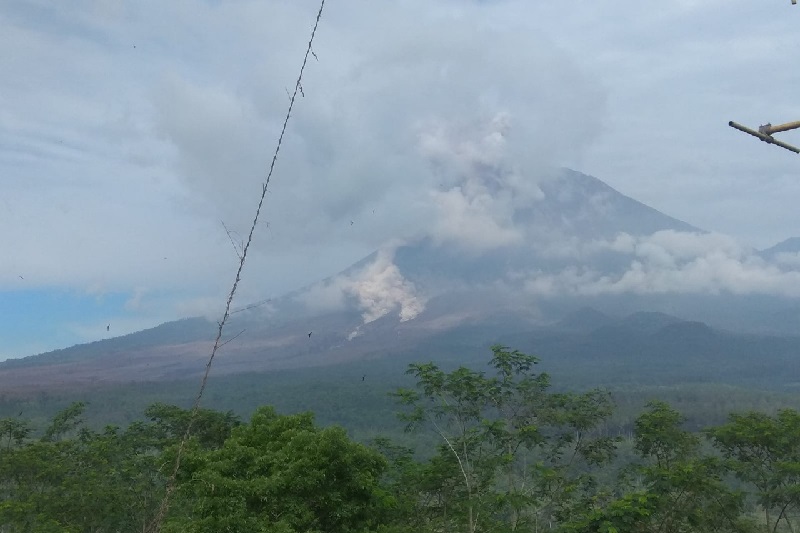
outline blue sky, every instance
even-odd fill
[[[624,193],[701,228],[727,235],[745,248],[768,246],[799,233],[797,157],[726,127],[730,119],[752,126],[800,119],[796,79],[800,8],[782,0],[677,0],[656,3],[627,0],[599,0],[583,6],[560,2],[440,0],[333,0],[324,13],[301,99],[292,118],[240,297],[241,304],[278,295],[341,270],[389,240],[454,226],[466,204],[435,192],[465,157],[498,158],[532,184],[554,167],[568,166],[598,177]],[[14,0],[0,4],[0,120],[0,360],[126,333],[185,316],[218,314],[238,260],[222,225],[244,235],[273,148],[318,3],[310,0],[153,1],[79,0],[68,6],[46,0]],[[501,153],[484,141],[500,131],[505,138]],[[788,132],[780,137],[800,145],[800,132]],[[487,136],[474,142],[469,135],[452,140],[466,130]],[[492,152],[466,155],[466,146]]]
[[[117,326],[115,319],[122,317],[126,321],[124,305],[128,297],[122,294],[104,294],[100,296],[94,296],[75,291],[60,291],[49,289],[5,291],[0,302],[0,316],[5,317],[0,323],[0,336],[4,341],[3,352],[10,355],[27,355],[48,349],[54,346],[69,346],[79,340],[93,337],[97,340],[110,337],[115,334]],[[113,324],[115,331],[110,331]],[[109,326],[108,333],[105,326]]]

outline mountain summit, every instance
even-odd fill
[[[290,300],[304,304],[310,313],[349,309],[361,311],[365,325],[390,313],[404,322],[415,318],[425,311],[438,315],[445,309],[458,307],[462,314],[495,312],[499,309],[533,308],[542,298],[579,292],[581,287],[559,287],[568,283],[608,283],[623,276],[640,242],[652,235],[698,237],[705,232],[621,194],[598,179],[569,169],[536,182],[536,193],[527,195],[523,202],[502,202],[511,212],[499,212],[457,186],[450,190],[475,200],[474,219],[459,225],[446,217],[463,218],[465,213],[444,211],[433,223],[429,234],[386,246],[338,274],[292,294]],[[468,231],[476,219],[481,225]],[[472,232],[479,236],[472,241]]]
[[[540,321],[555,320],[571,310],[589,306],[608,313],[629,314],[639,311],[657,311],[711,323],[718,327],[765,331],[773,326],[763,318],[786,308],[800,293],[800,273],[791,264],[778,264],[722,234],[708,232],[662,213],[620,193],[598,179],[576,171],[566,169],[525,186],[519,200],[507,193],[514,188],[495,187],[492,177],[481,177],[481,186],[456,185],[441,194],[449,195],[428,234],[388,245],[344,271],[291,295],[294,302],[301,302],[309,313],[347,310],[360,312],[365,326],[382,317],[391,316],[400,321],[433,320],[440,316],[487,317],[501,312]],[[487,191],[495,191],[496,196],[486,197]],[[358,336],[363,327],[350,333]]]

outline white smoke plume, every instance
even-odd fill
[[[436,242],[452,242],[471,251],[479,252],[522,242],[525,236],[523,229],[513,225],[514,210],[543,198],[543,193],[532,176],[523,177],[522,170],[510,162],[508,139],[512,132],[512,118],[507,112],[499,112],[482,123],[456,123],[439,120],[427,122],[419,131],[419,151],[430,163],[441,182],[431,195],[436,217],[430,232]]]
[[[394,311],[398,311],[398,315],[401,321],[406,321],[416,318],[425,308],[426,301],[418,292],[414,284],[404,278],[399,269],[393,262],[393,251],[381,250],[373,263],[364,268],[355,278],[348,280],[345,286],[345,293],[357,298],[365,324],[372,322]]]
[[[316,311],[327,311],[346,308],[348,300],[355,300],[357,307],[362,313],[363,323],[368,324],[395,311],[402,322],[414,319],[425,309],[427,300],[417,289],[413,283],[405,279],[399,269],[394,263],[394,246],[379,251],[375,260],[360,270],[350,275],[340,275],[328,281],[319,283],[297,298],[307,306]]]

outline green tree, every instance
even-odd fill
[[[42,439],[44,441],[58,441],[71,432],[75,430],[83,424],[82,416],[85,410],[87,404],[84,402],[74,402],[68,407],[54,416],[49,427],[46,429]]]
[[[218,533],[228,531],[240,533],[259,532],[351,532],[374,531],[383,521],[383,508],[391,502],[378,484],[387,462],[379,453],[363,445],[352,442],[340,427],[321,428],[314,426],[312,414],[280,416],[271,408],[264,407],[257,410],[248,424],[237,427],[219,450],[204,451],[195,443],[186,453],[185,468],[180,479],[180,493],[188,502],[188,514],[173,517],[165,527],[169,531]]]
[[[24,441],[28,438],[31,433],[31,427],[27,420],[7,417],[0,420],[0,449],[4,450],[8,453],[12,448],[21,446]]]
[[[731,415],[728,423],[708,431],[715,445],[727,460],[727,465],[737,477],[755,487],[757,500],[763,509],[766,529],[773,532],[777,531],[782,521],[792,532],[796,529],[792,519],[800,510],[800,413],[791,409],[780,410],[775,417],[755,412]]]
[[[185,430],[190,412],[179,408],[159,404],[148,410],[151,422],[135,422],[124,430],[110,425],[97,433],[82,426],[82,417],[86,404],[75,403],[53,417],[40,439],[30,439],[29,425],[26,421],[0,420],[0,502],[0,529],[3,533],[36,531],[93,532],[142,531],[163,496],[168,452],[176,445],[178,432]],[[221,446],[232,427],[238,422],[231,414],[201,410],[196,423],[197,435],[193,442],[198,448],[211,449]]]
[[[52,440],[34,440],[5,453],[0,458],[0,484],[3,488],[3,502],[0,506],[0,524],[6,524],[6,531],[56,531],[105,532],[141,530],[161,494],[164,479],[158,471],[157,457],[150,445],[150,439],[134,429],[123,432],[114,427],[108,427],[99,433],[81,429],[77,437]]]
[[[724,532],[728,533],[753,531],[753,525],[743,517],[744,505],[742,494],[730,490],[723,481],[724,469],[717,458],[702,453],[700,438],[680,428],[686,419],[664,402],[655,401],[648,404],[648,410],[636,420],[635,448],[644,462],[630,466],[624,473],[616,490],[617,496],[607,493],[596,496],[592,505],[584,515],[573,519],[564,529],[569,532],[592,533],[689,533]]]
[[[438,452],[428,463],[419,479],[423,503],[418,510],[429,517],[428,527],[435,530],[494,531],[535,528],[537,523],[548,523],[567,511],[574,499],[592,481],[587,473],[587,465],[604,463],[613,453],[613,440],[598,436],[596,429],[612,412],[609,394],[597,391],[580,394],[556,394],[551,392],[548,374],[536,374],[531,370],[538,361],[535,357],[498,345],[492,347],[491,374],[462,367],[447,373],[433,363],[411,365],[408,372],[417,378],[417,390],[401,389],[394,396],[410,409],[401,415],[410,430],[420,426],[431,427],[443,440]]]
[[[154,403],[145,410],[145,416],[150,420],[149,429],[157,444],[164,446],[180,440],[184,435],[192,417],[192,411],[175,406],[161,403]],[[198,409],[194,416],[191,435],[203,449],[219,449],[230,435],[233,428],[241,424],[240,418],[230,411],[224,413],[208,409]]]

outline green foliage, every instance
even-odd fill
[[[75,404],[54,418],[42,439],[21,443],[0,455],[0,485],[4,501],[0,509],[0,524],[6,524],[4,531],[112,531],[141,529],[147,516],[159,497],[162,483],[149,437],[136,425],[125,431],[110,426],[98,433],[80,427],[79,417],[84,405]],[[77,431],[75,438],[65,438],[66,433]]]
[[[46,428],[41,439],[28,439],[32,431],[25,421],[3,419],[0,424],[5,446],[0,457],[0,522],[3,532],[54,531],[97,532],[134,531],[142,529],[160,502],[164,487],[165,450],[174,446],[176,439],[175,431],[181,430],[188,419],[189,412],[169,406],[155,405],[148,413],[153,423],[139,422],[132,424],[125,430],[111,426],[95,432],[83,427],[81,417],[86,405],[79,402],[56,414]],[[235,422],[231,415],[202,410],[196,422],[199,439],[194,441],[207,448],[222,444]]]
[[[9,417],[0,419],[0,448],[8,452],[14,447],[19,447],[31,433],[30,425],[27,421]]]
[[[516,350],[494,345],[489,365],[481,370],[428,363],[409,366],[418,387],[398,390],[393,396],[403,406],[401,417],[410,431],[404,442],[377,437],[368,447],[354,441],[341,427],[319,427],[311,414],[278,415],[274,408],[258,407],[246,425],[231,411],[198,410],[193,422],[165,532],[354,532],[403,533],[549,531],[565,533],[735,533],[792,531],[800,505],[800,416],[795,410],[731,415],[727,424],[708,430],[705,442],[684,415],[664,402],[650,402],[643,413],[614,426],[610,394],[596,389],[578,394],[553,390],[549,374],[535,372],[539,360]],[[87,403],[77,401],[44,421],[0,417],[0,533],[36,532],[101,533],[144,530],[161,501],[179,441],[193,419],[189,410],[157,402],[126,427],[85,425]],[[329,396],[324,411],[330,423],[351,396],[347,416],[373,428],[392,428],[385,411],[369,410],[383,389],[361,381],[361,373],[311,389],[289,382],[303,394],[282,401]],[[746,517],[754,515],[755,505],[765,514],[764,527],[758,528]],[[628,427],[632,433],[628,439],[610,438]],[[693,392],[681,402],[698,401]]]
[[[636,434],[635,449],[643,456],[654,460],[657,467],[667,469],[691,456],[695,455],[699,446],[699,438],[682,429],[681,425],[686,421],[684,417],[665,403],[660,401],[653,401],[648,404],[649,410],[640,416],[635,423]]]
[[[233,428],[241,424],[240,418],[231,411],[221,413],[207,409],[198,409],[194,416],[191,435],[205,449],[213,449],[221,447],[230,434]],[[173,405],[167,405],[159,402],[151,405],[145,411],[145,415],[152,423],[150,430],[155,438],[163,445],[172,441],[180,440],[186,432],[192,418],[192,412]]]
[[[386,499],[377,482],[386,466],[385,459],[375,451],[351,441],[342,429],[334,427],[322,429],[316,427],[310,414],[279,416],[271,407],[258,409],[248,425],[237,427],[219,450],[205,451],[194,446],[187,454],[187,468],[181,476],[181,494],[191,502],[187,516],[173,518],[168,525],[168,531],[205,532],[234,531],[242,533],[253,532],[349,532],[372,531],[380,523]]]
[[[410,430],[424,425],[430,427],[442,440],[437,453],[418,476],[424,503],[417,512],[427,516],[432,529],[462,529],[468,532],[524,529],[540,522],[549,522],[571,505],[573,500],[592,479],[585,473],[588,465],[605,463],[613,452],[613,440],[592,433],[597,426],[611,414],[610,395],[599,391],[576,395],[550,393],[550,376],[531,372],[538,361],[535,357],[497,345],[492,347],[491,375],[462,367],[446,373],[433,363],[410,365],[409,373],[417,378],[417,390],[401,389],[395,395],[409,409],[401,415]]]
[[[761,413],[733,414],[727,424],[707,431],[716,446],[727,460],[726,464],[737,477],[755,487],[757,500],[764,510],[765,524],[770,531],[777,531],[782,520],[791,531],[794,527],[794,518],[800,509],[800,413],[789,409],[779,411],[775,417]]]
[[[259,405],[273,405],[278,412],[286,414],[311,411],[320,425],[341,425],[358,441],[365,442],[379,435],[384,435],[426,454],[431,454],[439,437],[432,434],[405,434],[395,418],[396,404],[387,394],[399,387],[413,387],[413,380],[404,374],[409,362],[420,359],[392,354],[387,357],[326,367],[216,376],[210,381],[204,400],[204,407],[224,412],[231,410],[244,420],[248,419]],[[632,368],[625,363],[625,377],[636,384],[625,385],[625,380],[611,380],[612,372],[619,376],[620,364],[601,358],[609,378],[571,357],[560,359],[549,350],[548,357],[535,367],[549,374],[556,390],[585,391],[605,382],[614,399],[615,411],[604,426],[609,434],[632,435],[634,422],[649,399],[658,398],[669,403],[688,418],[686,427],[694,431],[726,423],[730,412],[758,411],[773,415],[781,408],[800,409],[800,395],[715,383],[713,376],[698,377],[682,365],[673,365],[677,377],[666,386],[652,386],[651,369]],[[88,402],[83,418],[87,427],[98,430],[110,424],[123,427],[142,418],[142,412],[153,403],[173,404],[187,409],[196,393],[197,380],[192,379],[157,383],[97,384],[82,390],[58,389],[23,397],[0,390],[0,417],[20,418],[20,410],[37,432],[45,427],[56,413],[64,409],[77,399]],[[444,371],[463,365],[478,369],[485,369],[487,349],[480,351],[480,359],[469,352],[476,348],[457,354],[437,352],[437,362]],[[579,377],[588,372],[587,380]]]
[[[615,498],[602,493],[596,495],[589,511],[580,518],[573,517],[566,527],[566,531],[586,533],[634,533],[656,531],[666,533],[743,532],[754,531],[753,525],[743,517],[744,505],[743,495],[733,491],[723,483],[722,476],[724,472],[718,459],[702,454],[699,438],[682,429],[681,425],[686,419],[663,402],[650,402],[648,410],[636,420],[635,450],[640,454],[643,462],[629,467],[615,489],[623,493]]]
[[[44,441],[57,441],[70,432],[74,430],[84,422],[81,417],[86,407],[86,402],[75,402],[57,414],[53,419],[50,425],[46,430],[42,439]]]

